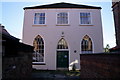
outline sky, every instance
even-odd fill
[[[102,7],[101,12],[102,23],[103,31],[103,36],[104,46],[105,48],[107,44],[109,44],[111,48],[112,47],[116,46],[115,34],[114,23],[112,8],[111,9],[112,4],[111,0],[16,0],[18,1],[14,0],[1,0],[0,5],[0,24],[4,25],[8,32],[12,35],[20,39],[22,39],[23,22],[24,18],[24,12],[23,8],[25,7],[41,5],[56,3],[61,2],[65,2],[79,4],[94,6]]]

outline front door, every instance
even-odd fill
[[[69,51],[57,51],[57,68],[68,68],[69,64]]]

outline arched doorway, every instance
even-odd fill
[[[69,52],[67,43],[64,38],[61,38],[58,43],[57,48],[57,54],[56,59],[57,57],[56,66],[58,68],[68,68],[69,66]]]

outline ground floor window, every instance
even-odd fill
[[[34,49],[33,58],[33,62],[44,62],[44,43],[43,38],[39,35],[37,36],[36,36],[33,42]]]
[[[81,49],[82,53],[92,53],[92,42],[91,38],[87,35],[86,34],[83,38],[82,42],[81,43]]]

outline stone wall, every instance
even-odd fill
[[[120,53],[111,53],[107,54],[103,53],[101,54],[80,54],[81,64],[80,62],[81,68],[81,72],[80,77],[84,79],[85,78],[100,78],[104,79],[102,78],[109,79],[116,78],[116,79],[120,78]]]

